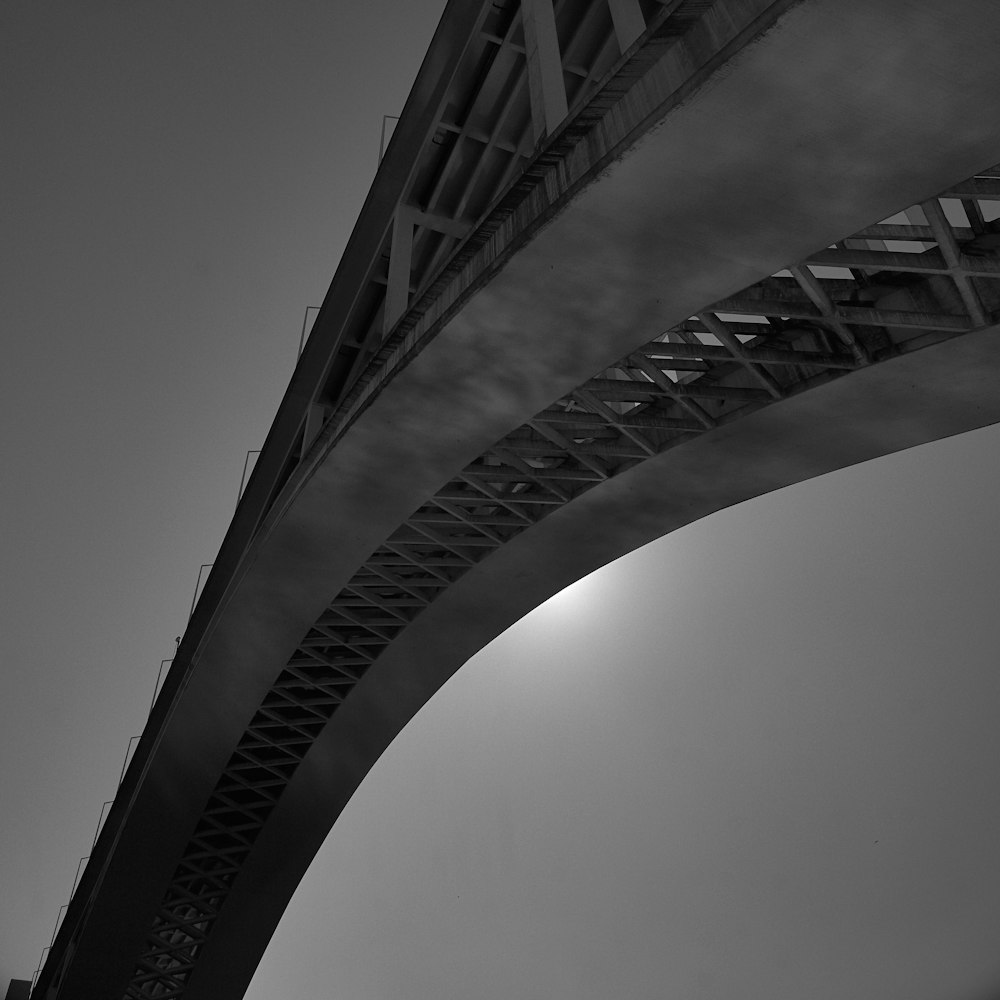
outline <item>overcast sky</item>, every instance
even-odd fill
[[[290,908],[248,996],[253,1000],[502,998],[715,997],[985,1000],[1000,986],[1000,866],[996,866],[1000,615],[996,615],[1000,435],[994,427],[823,478],[713,516],[612,565],[522,621],[465,667],[389,749],[347,809]],[[159,666],[185,625],[200,564],[212,561],[233,511],[247,450],[259,448],[292,369],[304,311],[322,298],[374,173],[383,114],[398,114],[444,2],[67,2],[9,0],[0,7],[3,86],[2,393],[2,724],[0,742],[0,980],[31,977],[119,775],[129,738],[141,732]]]

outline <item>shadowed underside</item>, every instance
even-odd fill
[[[712,511],[834,469],[998,420],[1000,285],[1000,171],[982,168],[1000,157],[995,113],[967,95],[1000,93],[1000,73],[987,42],[1000,14],[984,1],[947,16],[933,3],[585,2],[450,4],[251,484],[41,978],[41,997],[241,997],[287,901],[336,817],[392,737],[465,660],[539,602],[609,560]]]

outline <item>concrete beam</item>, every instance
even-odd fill
[[[394,218],[390,246],[388,276],[383,317],[383,334],[387,334],[406,311],[409,304],[413,238],[415,219],[415,212],[407,206],[402,205],[397,208]]]

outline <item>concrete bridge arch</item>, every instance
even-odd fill
[[[718,509],[825,472],[1000,419],[996,396],[998,292],[992,202],[1000,203],[999,136],[968,92],[1000,92],[984,26],[998,15],[984,2],[965,18],[943,18],[935,5],[814,3],[581,4],[576,21],[547,6],[450,5],[356,232],[99,845],[39,983],[42,996],[239,997],[291,893],[339,811],[393,736],[468,657],[542,600],[622,553]],[[476,211],[455,145],[471,141],[510,157]],[[456,93],[489,104],[491,72],[498,91],[521,94],[483,137],[474,115],[455,116]],[[902,17],[910,49],[888,76],[880,58]],[[561,47],[562,102],[553,96],[552,46]],[[573,45],[593,61],[580,77],[566,61]],[[820,33],[830,46],[818,60],[810,45]],[[472,171],[485,186],[489,163]]]

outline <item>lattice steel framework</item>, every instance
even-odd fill
[[[310,746],[364,673],[402,630],[463,574],[512,538],[591,488],[697,435],[860,368],[998,323],[1000,314],[1000,168],[990,169],[892,217],[865,229],[699,312],[652,342],[645,343],[512,431],[445,483],[372,553],[303,637],[248,724],[208,802],[166,892],[126,996],[132,1000],[181,997],[214,922],[257,837]]]

